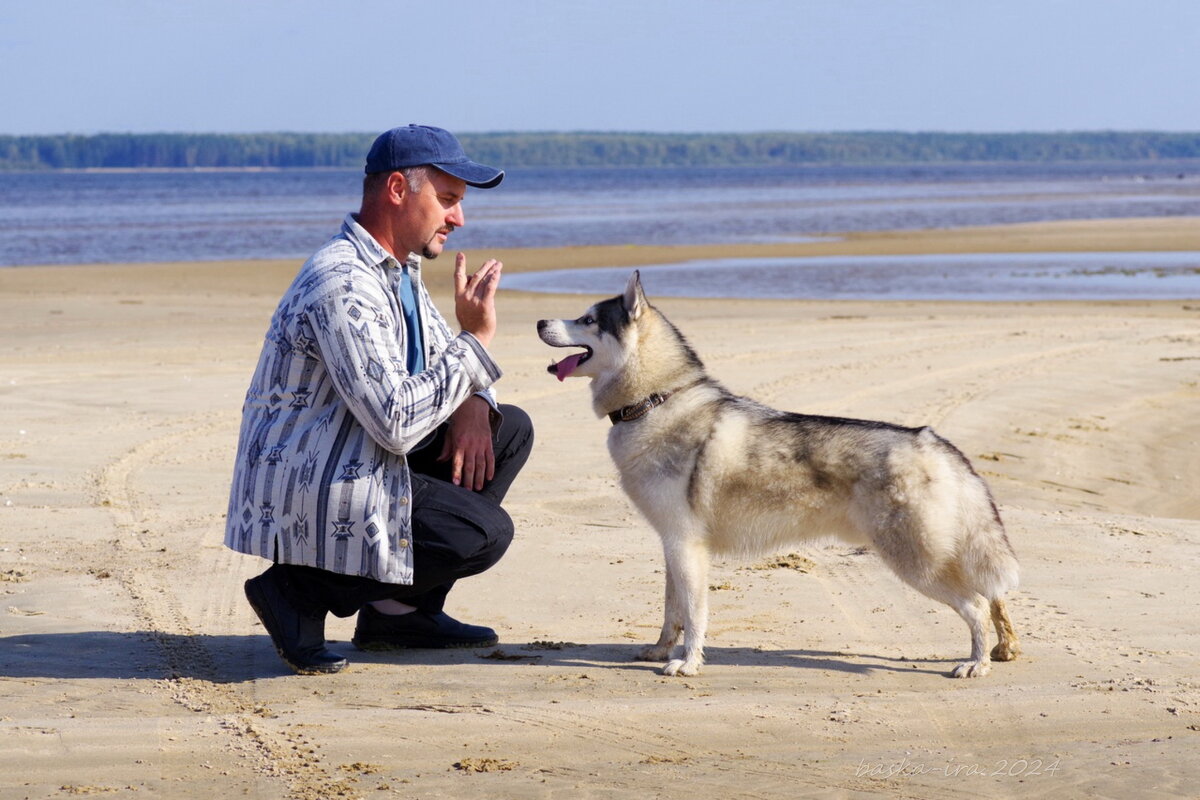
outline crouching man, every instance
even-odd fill
[[[496,330],[495,296],[503,264],[488,259],[471,275],[461,252],[454,261],[456,335],[435,307],[421,279],[422,263],[439,257],[451,232],[465,224],[462,203],[468,187],[493,188],[505,173],[469,160],[455,136],[440,128],[412,125],[384,132],[368,152],[360,211],[347,215],[339,232],[306,262],[276,308],[245,402],[227,520],[226,546],[274,562],[264,573],[245,582],[245,594],[283,660],[298,674],[333,673],[347,666],[345,657],[326,648],[325,615],[358,616],[352,643],[361,650],[487,646],[499,640],[492,628],[458,622],[442,609],[455,580],[486,571],[502,557],[513,538],[513,524],[501,503],[532,448],[532,426],[520,408],[496,404],[489,388],[502,374],[488,350]]]

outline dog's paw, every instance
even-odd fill
[[[657,645],[648,645],[638,652],[636,660],[643,661],[665,661],[669,658],[672,647],[664,647]]]
[[[993,661],[1011,661],[1016,659],[1021,652],[1019,647],[1015,642],[1007,643],[1003,642],[994,646],[991,651],[990,656]]]
[[[675,659],[668,662],[662,669],[662,674],[668,676],[679,676],[688,677],[693,676],[699,673],[701,666],[701,662],[681,659]]]
[[[955,678],[973,678],[986,676],[990,670],[990,665],[985,661],[969,661],[958,665],[952,672],[951,676]]]

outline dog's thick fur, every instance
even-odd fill
[[[977,677],[989,672],[985,627],[990,616],[999,637],[990,660],[1009,661],[1020,653],[1003,597],[1018,584],[1018,564],[988,488],[961,452],[928,428],[911,429],[885,423],[782,412],[732,394],[707,375],[699,358],[676,328],[646,300],[638,274],[634,272],[623,295],[596,304],[577,320],[540,320],[539,337],[552,346],[585,348],[548,368],[561,379],[572,375],[590,377],[595,412],[614,418],[607,442],[624,490],[661,536],[666,562],[665,616],[660,639],[641,654],[646,660],[669,660],[682,632],[684,652],[663,667],[666,675],[695,675],[702,666],[707,622],[707,576],[710,554],[755,555],[831,535],[856,545],[869,545],[909,586],[953,608],[970,628],[971,656],[952,671],[954,677]]]

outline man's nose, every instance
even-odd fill
[[[463,227],[465,224],[465,215],[461,203],[457,203],[451,208],[446,220],[456,227]]]

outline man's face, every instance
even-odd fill
[[[466,182],[430,167],[427,171],[427,177],[416,190],[410,185],[396,211],[400,215],[398,228],[402,233],[400,245],[408,251],[417,253],[428,259],[433,259],[440,255],[451,231],[466,224],[461,204],[467,188]]]

